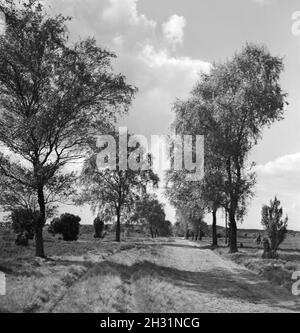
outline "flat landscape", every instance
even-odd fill
[[[259,256],[260,248],[240,249],[239,254],[229,255],[228,249],[222,246],[213,252],[209,245],[209,239],[198,242],[177,238],[164,238],[152,239],[138,235],[125,238],[121,244],[112,241],[114,235],[110,233],[105,240],[94,240],[91,233],[85,232],[77,242],[66,242],[45,234],[46,251],[50,256],[46,259],[33,258],[34,248],[33,243],[26,249],[14,246],[1,252],[0,269],[7,275],[7,296],[0,296],[0,312],[65,312],[122,313],[145,312],[175,313],[258,312],[300,312],[300,298],[293,296],[290,289],[292,273],[300,266],[300,255],[297,248],[281,251],[279,260],[261,260]]]

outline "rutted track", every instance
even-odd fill
[[[210,312],[287,312],[300,311],[300,306],[287,290],[274,286],[248,270],[222,258],[208,249],[201,248],[190,242],[182,240],[176,240],[176,242],[147,245],[118,253],[112,256],[102,263],[96,263],[78,282],[71,286],[65,295],[51,311],[56,312],[103,312],[107,313],[120,312],[128,313],[133,312],[189,312],[193,313]]]

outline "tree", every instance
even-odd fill
[[[167,220],[163,220],[158,226],[159,232],[160,237],[169,237],[173,235],[173,227],[171,222]]]
[[[204,178],[200,181],[190,183],[186,183],[186,186],[194,189],[197,193],[197,199],[201,200],[201,204],[207,213],[211,213],[213,218],[212,229],[212,246],[216,247],[218,245],[217,238],[217,212],[219,208],[227,206],[227,200],[224,191],[225,174],[221,160],[215,153],[216,150],[214,137],[207,128],[211,120],[211,115],[197,97],[192,96],[191,98],[186,101],[182,101],[178,100],[173,106],[173,110],[175,113],[175,119],[172,125],[173,130],[177,136],[181,136],[187,133],[190,135],[201,135],[205,136],[204,145]],[[190,173],[186,171],[181,173],[181,178],[180,182],[184,181],[183,174],[187,174]],[[178,188],[178,180],[174,191]]]
[[[182,103],[176,110],[181,113],[179,118],[185,120],[184,127],[186,131],[205,135],[212,147],[215,158],[220,165],[223,179],[218,189],[224,198],[224,208],[228,211],[230,232],[230,253],[237,252],[237,220],[241,220],[245,213],[248,199],[252,196],[252,189],[255,183],[255,175],[252,171],[247,159],[250,151],[261,137],[264,129],[273,123],[282,119],[285,105],[286,94],[282,92],[279,82],[279,78],[283,68],[283,62],[281,58],[273,57],[265,47],[248,44],[230,60],[222,64],[215,64],[209,74],[202,74],[200,80],[194,89],[188,101]]]
[[[78,239],[81,217],[66,213],[60,216],[60,218],[56,218],[51,221],[48,231],[53,235],[60,234],[63,236],[63,240],[66,241],[75,241]]]
[[[115,167],[98,168],[97,162],[99,153],[100,153],[108,148],[107,142],[103,142],[98,148],[96,143],[91,146],[93,152],[85,161],[81,177],[81,183],[83,187],[81,195],[78,201],[80,203],[87,203],[91,204],[94,210],[98,208],[107,210],[116,217],[116,241],[120,243],[121,225],[121,218],[127,214],[132,208],[136,202],[142,198],[145,193],[148,186],[154,188],[158,186],[159,178],[151,169],[152,164],[150,155],[145,153],[144,148],[137,142],[132,147],[127,147],[127,152],[119,151],[119,133],[114,132],[110,135],[115,141],[117,149],[113,153],[113,159],[115,162]],[[128,163],[129,160],[134,160],[140,166],[134,171]],[[121,160],[123,153],[127,156],[125,169],[121,165]]]
[[[186,238],[188,239],[191,233],[194,238],[201,240],[202,234],[201,230],[203,226],[203,219],[205,211],[205,203],[201,194],[201,181],[192,181],[186,180],[187,171],[177,171],[171,170],[167,172],[167,184],[165,193],[172,205],[175,207],[177,215],[177,219],[186,231]]]
[[[38,0],[23,1],[19,6],[12,0],[0,1],[0,9],[4,12],[6,19],[6,33],[0,37],[0,104],[1,108],[0,125],[0,141],[9,151],[9,156],[1,156],[0,167],[2,177],[9,178],[36,193],[40,216],[35,232],[36,236],[36,255],[44,258],[43,229],[46,219],[46,209],[45,190],[54,178],[71,176],[64,170],[67,164],[82,159],[90,141],[94,136],[107,131],[118,115],[127,111],[135,92],[134,88],[126,84],[124,76],[112,73],[111,62],[115,55],[97,46],[95,39],[82,40],[74,45],[69,42],[66,26],[67,18],[61,15],[53,16],[47,15]]]
[[[206,210],[212,214],[212,247],[218,247],[217,226],[217,211],[222,207],[227,206],[226,197],[222,190],[222,186],[224,186],[224,173],[222,172],[222,168],[218,161],[212,152],[209,146],[210,142],[206,139],[205,146],[205,173],[204,177],[201,182],[200,186],[200,190],[201,196],[205,206]]]
[[[281,243],[285,240],[287,233],[288,217],[282,220],[283,214],[283,210],[280,206],[280,201],[275,197],[274,201],[270,201],[270,206],[265,205],[262,209],[262,218],[261,222],[265,229],[268,237],[264,239],[264,246],[265,250],[263,254],[263,258],[277,258],[278,256],[277,252]]]
[[[154,238],[159,234],[161,236],[168,234],[168,230],[169,226],[165,219],[165,213],[163,205],[159,202],[156,196],[152,195],[148,195],[143,197],[135,204],[134,211],[135,212],[132,219],[135,221],[145,221],[145,223],[148,227],[150,231],[151,237]]]
[[[205,206],[208,212],[211,212],[212,216],[212,247],[218,247],[217,226],[217,213],[220,208],[224,207],[228,207],[228,200],[225,193],[224,189],[225,185],[225,174],[223,166],[221,161],[218,156],[214,154],[215,148],[214,146],[215,142],[208,133],[206,134],[205,145],[205,159],[204,168],[205,172],[204,177],[201,182],[200,187],[201,196]]]
[[[184,237],[185,235],[185,231],[184,227],[181,222],[182,221],[176,221],[174,225],[173,226],[173,235],[176,237]]]

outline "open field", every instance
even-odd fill
[[[206,312],[287,312],[300,311],[300,299],[291,295],[287,281],[291,282],[291,274],[300,267],[300,252],[281,251],[281,260],[264,261],[259,258],[260,249],[254,248],[244,248],[236,255],[228,255],[226,247],[222,247],[214,252],[209,248],[210,240],[205,238],[202,242],[195,242],[174,238],[151,239],[134,234],[119,244],[113,241],[113,233],[103,240],[95,240],[90,229],[85,227],[79,241],[70,243],[59,240],[45,233],[45,245],[49,260],[35,259],[33,243],[28,248],[14,247],[0,253],[0,269],[7,274],[7,296],[0,296],[0,308],[1,312],[120,312],[191,312],[195,313]],[[281,279],[271,281],[278,274]],[[286,275],[280,275],[276,272],[284,271]],[[291,247],[292,241],[286,243]]]

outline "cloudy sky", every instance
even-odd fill
[[[213,62],[225,60],[242,47],[246,41],[266,44],[273,54],[284,57],[285,72],[282,78],[282,86],[289,95],[289,106],[286,112],[286,119],[265,131],[263,139],[251,154],[251,160],[257,163],[258,182],[256,188],[256,196],[249,209],[249,213],[244,222],[244,228],[260,227],[260,213],[262,204],[267,203],[276,194],[281,200],[290,218],[290,228],[300,230],[300,134],[299,128],[300,120],[300,37],[292,33],[293,13],[300,10],[300,2],[295,0],[284,1],[280,0],[158,0],[49,0],[52,10],[72,16],[73,20],[68,26],[73,40],[93,35],[99,44],[115,52],[119,56],[114,65],[115,69],[125,74],[130,82],[139,88],[139,92],[135,100],[129,117],[120,122],[133,132],[146,135],[167,133],[172,119],[171,106],[175,99],[186,97],[196,81],[200,71],[207,71]],[[174,222],[174,213],[171,207],[167,206],[168,217]],[[87,211],[83,211],[85,224],[91,217]]]

